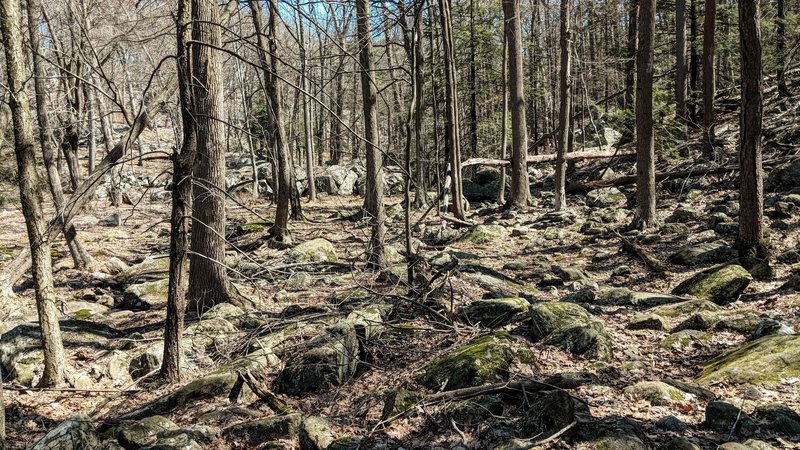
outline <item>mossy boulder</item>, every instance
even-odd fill
[[[335,440],[328,421],[324,418],[319,416],[305,416],[302,420],[299,432],[299,444],[300,450],[326,450]]]
[[[625,393],[641,399],[646,400],[653,405],[664,406],[685,401],[692,396],[675,387],[660,381],[643,381],[624,388]]]
[[[652,307],[683,302],[686,299],[667,294],[649,292],[635,291],[625,288],[606,288],[599,289],[598,298],[601,302],[613,305],[626,306]]]
[[[81,415],[69,419],[61,423],[49,432],[30,448],[30,450],[82,450],[95,448],[98,444],[98,438],[91,420],[88,416]]]
[[[712,329],[720,320],[720,314],[708,311],[702,311],[692,315],[676,326],[672,331],[675,332],[686,330],[690,330],[707,331]]]
[[[117,277],[119,281],[131,284],[144,281],[149,281],[167,278],[169,269],[169,259],[167,255],[156,255],[154,256],[147,256],[141,263],[126,267],[122,267],[122,270]]]
[[[695,330],[683,330],[671,334],[665,337],[660,344],[662,348],[667,349],[682,351],[706,342],[710,340],[711,336],[709,333]]]
[[[521,423],[521,435],[527,438],[534,437],[545,438],[557,432],[576,420],[577,412],[588,413],[588,408],[582,403],[577,401],[564,390],[555,390],[539,394],[532,402]]]
[[[177,434],[160,437],[152,444],[142,447],[138,450],[203,450],[203,447],[194,440],[192,438],[189,433],[179,433]]]
[[[574,303],[550,302],[535,305],[530,309],[531,321],[530,330],[531,338],[536,341],[542,340],[545,344],[557,346],[576,355],[582,355],[590,359],[602,360],[607,361],[611,359],[612,349],[611,339],[603,325],[582,307]]]
[[[300,395],[312,392],[318,392],[344,383],[355,371],[358,360],[359,345],[355,328],[352,322],[345,321],[329,327],[315,338],[311,340],[304,346],[305,350],[300,352],[289,360],[275,381],[276,389],[280,392],[293,395]]]
[[[715,266],[697,273],[677,286],[672,293],[676,295],[691,295],[700,299],[709,300],[719,304],[725,304],[737,300],[742,291],[754,280],[751,274],[742,266],[731,264]]]
[[[652,314],[638,314],[632,317],[628,323],[627,328],[631,330],[664,330],[666,326],[665,320],[660,316]]]
[[[722,381],[767,386],[775,386],[783,380],[795,378],[800,376],[800,335],[775,335],[764,337],[744,344],[720,355],[707,363],[697,382],[707,384]]]
[[[178,427],[175,423],[163,416],[156,415],[142,419],[134,423],[119,430],[117,437],[120,444],[127,450],[137,450],[156,441],[158,433],[169,430],[176,430]]]
[[[459,242],[470,243],[487,243],[504,237],[508,234],[504,226],[498,225],[482,225],[474,225],[466,234],[459,239]]]
[[[627,200],[625,194],[615,187],[605,187],[589,191],[586,195],[586,204],[592,207],[601,207],[620,206],[624,205]]]
[[[167,304],[168,279],[164,278],[130,285],[124,290],[122,302],[120,306],[125,309],[140,310],[147,310],[163,308]]]
[[[592,444],[595,450],[651,450],[650,442],[638,423],[628,418],[616,416],[610,416],[599,419],[579,422],[572,432],[570,439],[573,443],[578,442],[586,442]]]
[[[332,243],[324,238],[316,238],[302,243],[289,250],[288,255],[296,262],[338,262],[338,256]]]
[[[500,396],[496,395],[484,395],[473,398],[451,402],[444,405],[441,413],[461,424],[472,424],[482,422],[494,416],[501,416],[504,410],[503,402]]]
[[[716,450],[777,450],[777,448],[763,441],[753,439],[749,439],[743,443],[729,442],[718,446]]]
[[[514,355],[512,347],[513,338],[506,333],[498,332],[473,339],[466,344],[427,364],[417,377],[417,381],[429,388],[435,390],[452,390],[467,387],[476,386],[487,383],[508,380],[508,370]]]
[[[475,300],[460,311],[465,320],[471,323],[479,323],[488,327],[499,327],[508,324],[515,314],[526,312],[530,306],[529,302],[523,298],[517,297],[506,297],[502,298],[484,299]]]
[[[660,306],[650,309],[649,312],[656,315],[667,318],[675,318],[689,315],[704,311],[710,311],[712,312],[721,310],[720,306],[707,300],[689,300],[678,303]]]
[[[693,244],[688,245],[680,249],[669,257],[670,261],[676,264],[688,266],[693,266],[724,263],[738,257],[738,253],[724,241],[718,240],[718,241]]]
[[[226,442],[235,442],[242,445],[254,445],[265,442],[278,439],[289,439],[296,438],[299,434],[302,421],[302,416],[298,413],[291,413],[291,414],[272,416],[261,419],[243,422],[229,426],[222,431],[221,435]]]

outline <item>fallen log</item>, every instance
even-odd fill
[[[565,160],[570,161],[611,158],[615,156],[628,156],[635,155],[635,149],[628,149],[622,150],[613,149],[606,150],[579,152],[573,152],[565,154]],[[462,163],[462,168],[472,166],[484,166],[501,167],[510,166],[511,160],[484,158],[470,158]],[[547,162],[553,162],[557,159],[555,154],[549,154],[545,155],[528,155],[527,163],[530,165]]]
[[[637,256],[643,261],[645,265],[659,275],[663,277],[669,276],[669,270],[657,259],[648,253],[644,248],[620,235],[617,237],[622,241],[622,249]]]
[[[701,168],[695,167],[686,169],[657,173],[655,181],[660,182],[669,179],[685,178],[719,174],[738,171],[740,168],[738,164],[733,165],[719,166],[707,168]],[[569,194],[584,193],[596,189],[606,187],[617,187],[636,183],[636,175],[628,175],[608,180],[600,180],[570,183],[565,191]],[[777,158],[761,163],[765,167],[772,166],[800,159],[797,155],[786,157]]]

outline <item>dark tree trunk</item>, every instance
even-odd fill
[[[366,160],[367,180],[365,200],[365,208],[371,224],[371,235],[367,255],[367,261],[370,266],[377,268],[384,268],[387,264],[384,250],[385,234],[384,187],[382,163],[383,158],[377,145],[379,141],[377,118],[377,92],[371,76],[374,70],[374,63],[372,55],[372,40],[370,30],[370,11],[369,0],[356,0],[357,18],[357,28],[359,47],[359,56],[363,109],[363,115],[366,144]]]
[[[167,380],[176,381],[181,378],[182,356],[182,340],[186,302],[189,238],[189,222],[192,210],[192,169],[195,163],[197,143],[196,127],[193,116],[191,83],[192,69],[185,38],[192,36],[188,21],[192,16],[191,10],[187,11],[187,0],[179,0],[177,15],[178,21],[176,34],[179,93],[183,134],[180,153],[176,152],[172,155],[173,169],[173,187],[171,221],[169,279],[164,338],[164,351],[160,373]]]
[[[741,143],[739,153],[740,171],[740,208],[737,246],[742,256],[762,258],[768,256],[763,234],[763,200],[762,135],[763,101],[762,70],[762,48],[760,26],[760,13],[759,0],[740,0],[738,13],[739,17],[741,64],[741,88],[742,96],[740,118]]]
[[[20,24],[19,1],[2,1],[0,5],[0,25],[4,46],[8,87],[10,93],[9,102],[11,110],[21,207],[25,220],[32,261],[33,284],[35,293],[44,359],[44,370],[40,384],[43,388],[57,386],[65,381],[66,362],[59,325],[57,301],[53,283],[49,237],[40,202],[40,186],[36,166],[34,138],[28,96],[24,86],[28,77],[26,70],[27,65]]]
[[[571,73],[571,50],[572,34],[570,28],[570,9],[569,0],[561,0],[560,13],[561,28],[560,47],[560,96],[559,123],[557,155],[555,168],[555,184],[554,209],[558,211],[566,208],[566,196],[565,192],[566,176],[566,162],[563,156],[567,153],[568,141],[572,126],[571,113],[572,88]]]
[[[697,41],[698,37],[697,22],[697,0],[690,0],[690,48],[689,91],[688,112],[691,125],[695,129],[699,121],[699,115],[696,97],[699,87],[699,58],[697,50]]]
[[[681,124],[681,130],[685,131],[685,124],[687,120],[687,78],[686,55],[686,0],[676,0],[676,58],[675,81],[676,118]]]
[[[469,111],[470,117],[470,154],[474,157],[478,156],[478,126],[477,103],[477,85],[476,40],[475,17],[475,0],[470,0],[469,7],[469,36],[470,40],[469,49],[469,61],[470,107]]]
[[[522,53],[521,24],[519,6],[519,0],[503,0],[503,5],[505,20],[505,32],[508,49],[508,68],[512,139],[511,187],[508,202],[509,206],[522,209],[527,207],[530,199],[530,191],[527,167],[527,148],[528,144],[527,133],[526,109],[524,94],[524,81],[525,75],[523,70]]]
[[[218,9],[214,0],[191,0],[192,40],[198,43],[190,46],[192,65],[192,111],[197,143],[197,159],[193,173],[193,200],[191,246],[192,253],[189,278],[189,309],[201,314],[216,304],[232,301],[232,289],[225,265],[225,208],[224,187],[225,165],[224,132],[221,120],[223,110],[221,57],[218,50],[211,48],[221,46],[221,35]]]
[[[658,223],[656,211],[656,184],[654,158],[653,109],[653,73],[656,0],[642,0],[640,1],[637,62],[636,101],[635,107],[636,125],[637,165],[636,207],[632,227],[644,230],[654,228]]]
[[[627,59],[625,70],[625,95],[624,100],[625,108],[631,111],[635,109],[635,97],[637,73],[637,67],[636,67],[639,44],[638,39],[639,16],[640,6],[640,0],[630,0],[628,16],[627,43]],[[634,120],[626,120],[624,129],[622,131],[622,142],[629,142],[634,136]]]
[[[785,80],[786,50],[786,0],[776,0],[776,16],[775,23],[776,27],[775,36],[775,52],[777,69],[778,93],[779,98],[785,98],[791,95]]]
[[[714,158],[715,133],[714,126],[715,117],[714,112],[715,82],[714,49],[716,14],[716,0],[706,0],[703,29],[702,75],[703,107],[703,153],[706,158]]]

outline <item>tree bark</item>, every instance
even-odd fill
[[[714,50],[716,15],[716,0],[706,0],[703,29],[702,75],[703,105],[703,155],[708,158],[713,158],[715,153],[714,148],[715,134],[714,125],[714,111],[715,83]]]
[[[357,30],[359,46],[359,56],[361,84],[363,105],[363,115],[366,144],[366,162],[367,180],[365,202],[365,208],[371,224],[371,235],[367,255],[367,263],[374,268],[384,268],[387,264],[384,248],[385,236],[385,221],[382,161],[382,156],[377,146],[378,141],[377,108],[377,92],[371,76],[374,70],[374,63],[372,55],[372,41],[370,31],[370,11],[369,0],[356,0],[357,20]]]
[[[502,160],[507,160],[508,132],[508,41],[507,33],[503,33],[502,61],[501,72],[502,70],[501,81],[502,104],[501,125],[501,156]],[[498,203],[502,205],[506,203],[505,195],[505,191],[507,180],[506,170],[504,166],[500,168],[500,176],[498,186]]]
[[[414,101],[416,110],[414,116],[415,174],[415,192],[413,204],[414,208],[420,208],[428,203],[427,192],[425,154],[425,138],[424,121],[426,109],[424,87],[424,79],[425,61],[422,38],[422,11],[425,2],[419,2],[413,27],[412,33],[416,33],[417,39],[413,40],[413,57],[415,64],[414,69],[415,97]]]
[[[19,1],[5,1],[0,3],[0,29],[3,38],[8,82],[10,108],[11,108],[20,197],[32,258],[33,281],[44,357],[44,370],[40,384],[44,387],[53,387],[65,381],[66,364],[58,318],[58,311],[53,283],[50,248],[50,242],[39,198],[39,186],[34,147],[34,138],[29,106],[29,100],[25,88],[27,63],[21,35]]]
[[[653,73],[656,0],[640,0],[638,40],[636,95],[635,113],[636,119],[637,168],[636,207],[632,227],[645,230],[657,227],[656,200],[655,169],[653,123]]]
[[[507,204],[512,207],[522,209],[527,207],[530,199],[530,191],[527,167],[527,131],[526,110],[524,94],[524,75],[522,60],[521,22],[519,8],[519,0],[503,0],[503,6],[505,18],[505,31],[508,48],[508,66],[512,140],[512,156],[510,197]]]
[[[314,154],[312,124],[311,113],[311,106],[309,96],[310,89],[307,74],[307,65],[306,42],[303,23],[305,18],[300,14],[298,18],[299,26],[300,51],[301,63],[301,85],[306,93],[302,94],[303,104],[303,114],[305,145],[306,165],[306,172],[308,183],[309,201],[316,201],[316,190],[314,172]],[[296,8],[301,8],[299,0]]]
[[[762,45],[761,41],[759,0],[740,0],[738,9],[740,36],[741,70],[740,74],[741,80],[740,142],[739,159],[741,169],[740,182],[740,208],[737,246],[741,256],[762,258],[768,256],[763,236],[763,183],[762,150],[763,91],[762,80]]]
[[[676,58],[675,81],[676,119],[680,124],[682,132],[685,136],[687,117],[687,78],[686,55],[686,0],[676,0]]]
[[[218,9],[214,0],[191,0],[192,39],[195,43],[190,47],[192,66],[192,112],[197,142],[197,158],[193,173],[193,199],[190,270],[189,275],[189,309],[201,314],[216,304],[232,301],[232,289],[225,265],[225,211],[224,186],[225,166],[224,131],[220,120],[223,109],[223,85],[221,59],[218,50],[211,48],[221,46],[221,35]]]
[[[178,0],[176,39],[177,55],[176,59],[178,75],[180,107],[182,122],[182,140],[180,152],[173,153],[173,188],[171,218],[169,279],[164,338],[164,349],[160,375],[169,381],[178,381],[181,377],[182,357],[183,359],[182,343],[187,291],[187,273],[189,266],[189,222],[192,212],[192,169],[195,163],[197,147],[197,137],[195,120],[193,114],[191,82],[192,78],[192,64],[186,42],[187,37],[191,37],[190,20],[192,16],[191,5],[187,5],[187,0]]]
[[[791,94],[785,81],[786,60],[786,0],[776,0],[776,15],[775,24],[776,28],[775,35],[775,54],[777,70],[778,94],[779,99],[788,98]]]
[[[439,13],[442,32],[442,45],[444,52],[445,96],[445,144],[449,162],[452,171],[451,175],[453,215],[460,220],[466,220],[463,196],[463,191],[461,165],[460,124],[457,92],[457,77],[455,64],[454,45],[452,30],[452,12],[450,0],[439,0]]]
[[[695,97],[699,87],[699,60],[697,50],[697,3],[699,0],[690,0],[690,24],[689,79],[689,94],[690,100],[687,106],[690,122],[693,128],[696,128],[699,122],[698,113],[698,105]]]
[[[560,15],[561,19],[560,72],[560,101],[558,143],[555,170],[554,210],[559,211],[566,208],[566,195],[565,191],[566,179],[566,161],[564,157],[567,151],[569,136],[571,129],[571,100],[572,94],[571,89],[572,85],[571,78],[571,43],[572,39],[569,19],[571,14],[569,0],[561,0]]]
[[[53,146],[52,131],[47,113],[46,84],[46,77],[39,52],[41,48],[39,22],[41,7],[39,0],[27,0],[27,6],[28,18],[29,22],[28,27],[31,47],[37,51],[32,52],[32,57],[34,76],[35,100],[39,130],[39,138],[43,156],[43,160],[48,177],[50,191],[57,212],[56,216],[66,240],[75,268],[83,271],[93,259],[84,248],[71,221],[63,221],[65,200],[62,188],[60,175],[55,160],[56,155]]]

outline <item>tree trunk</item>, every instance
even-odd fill
[[[784,75],[786,67],[786,47],[785,43],[786,25],[786,0],[776,0],[776,16],[775,23],[776,27],[775,36],[775,54],[777,70],[778,96],[781,99],[789,97],[791,94],[786,83]]]
[[[505,18],[505,32],[508,48],[508,65],[512,146],[511,187],[508,205],[515,208],[522,209],[527,207],[530,199],[530,192],[527,168],[527,122],[525,117],[526,111],[524,93],[524,75],[522,60],[521,24],[519,9],[519,0],[503,0],[503,6]]]
[[[192,67],[186,42],[187,37],[191,37],[190,22],[192,15],[191,6],[187,9],[187,0],[179,0],[177,10],[178,24],[176,32],[177,54],[176,62],[178,72],[179,94],[182,123],[182,140],[180,153],[173,153],[173,187],[171,220],[169,277],[164,338],[164,350],[160,373],[166,380],[177,381],[181,378],[182,356],[182,339],[186,306],[187,284],[186,272],[189,267],[188,251],[189,247],[189,221],[192,211],[192,170],[196,157],[197,141],[196,126],[193,115],[191,82],[192,78]]]
[[[501,159],[507,160],[508,132],[508,41],[507,33],[503,33],[503,38],[501,76],[502,109],[501,120]],[[500,168],[500,176],[498,186],[498,203],[502,205],[506,203],[505,194],[505,189],[507,180],[506,170],[504,166]]]
[[[66,364],[58,318],[58,311],[53,283],[50,248],[50,242],[39,198],[40,185],[37,174],[33,131],[30,113],[28,96],[25,88],[27,64],[20,26],[19,1],[5,1],[0,3],[0,27],[4,45],[13,127],[16,158],[17,162],[20,199],[25,220],[32,259],[33,280],[44,358],[44,370],[40,384],[44,387],[51,387],[61,384],[65,379]]]
[[[414,101],[416,110],[414,115],[415,175],[415,192],[413,204],[414,208],[420,208],[428,203],[427,192],[425,154],[425,138],[424,121],[426,108],[425,104],[424,81],[425,61],[422,38],[422,10],[425,2],[419,2],[412,33],[416,33],[418,38],[413,41],[412,56],[415,62],[414,71],[415,97]]]
[[[699,60],[697,50],[697,2],[700,0],[690,0],[690,58],[689,63],[690,67],[689,84],[689,94],[690,100],[688,104],[688,109],[689,119],[694,129],[699,122],[698,113],[698,107],[696,99],[697,92],[699,88]]]
[[[48,177],[50,192],[52,196],[57,213],[56,215],[67,243],[76,269],[83,270],[93,260],[84,248],[71,221],[63,221],[65,200],[60,175],[55,160],[55,152],[53,146],[52,131],[47,113],[46,84],[46,77],[39,52],[41,47],[39,21],[41,6],[38,0],[27,0],[27,6],[28,18],[29,22],[28,27],[31,47],[37,49],[32,55],[34,77],[35,99],[39,131],[39,138],[43,156],[43,160]]]
[[[656,211],[656,195],[654,154],[653,115],[653,73],[656,0],[640,0],[638,40],[636,95],[635,113],[636,119],[637,167],[636,208],[633,220],[633,227],[644,230],[654,228],[658,223]]]
[[[703,105],[703,153],[706,158],[714,158],[714,142],[715,140],[714,117],[715,78],[714,55],[715,25],[716,19],[716,0],[706,0],[703,29],[702,75]]]
[[[627,60],[625,70],[625,93],[624,102],[626,110],[633,111],[635,108],[636,79],[637,69],[636,65],[639,45],[638,38],[638,29],[640,26],[638,17],[640,12],[640,0],[630,0],[628,15],[627,42]],[[626,118],[621,138],[622,142],[630,142],[634,136],[634,124],[632,120]]]
[[[371,236],[367,256],[367,261],[370,266],[377,268],[384,268],[387,264],[384,250],[385,232],[384,190],[382,155],[377,146],[379,142],[377,118],[377,92],[371,76],[374,70],[374,63],[372,55],[372,43],[370,29],[370,9],[369,0],[356,0],[357,20],[357,28],[359,47],[359,57],[363,106],[363,115],[366,144],[366,166],[367,174],[366,185],[365,208],[371,222]]]
[[[466,220],[464,207],[461,168],[460,124],[457,92],[457,77],[454,52],[454,42],[452,32],[452,13],[450,0],[439,0],[439,12],[442,31],[442,45],[444,52],[445,96],[445,144],[450,166],[452,170],[451,178],[453,205],[453,215],[460,220]]]
[[[685,136],[687,117],[687,107],[686,103],[687,89],[686,46],[686,0],[676,0],[676,58],[675,81],[676,115],[676,119],[681,125],[681,129]]]
[[[763,188],[762,143],[763,96],[762,77],[762,45],[761,41],[759,0],[740,0],[738,10],[740,35],[741,69],[741,82],[740,141],[739,160],[741,169],[740,182],[740,208],[737,246],[742,256],[762,258],[768,256],[763,236]]]
[[[469,108],[470,120],[470,154],[473,158],[478,156],[478,127],[477,104],[477,81],[476,58],[476,45],[475,12],[475,0],[469,0],[469,64],[470,104]]]
[[[225,266],[225,197],[220,193],[224,191],[225,161],[224,132],[220,119],[223,109],[223,83],[220,52],[212,48],[221,46],[221,35],[218,9],[214,0],[191,0],[192,40],[198,43],[191,46],[192,72],[192,111],[197,143],[197,159],[194,170],[191,248],[192,253],[189,278],[189,309],[201,314],[216,304],[231,301],[232,289]]]
[[[561,53],[560,74],[560,98],[558,143],[555,171],[555,184],[554,209],[558,211],[566,208],[566,196],[565,192],[566,178],[566,161],[563,156],[567,153],[569,136],[571,129],[571,102],[572,98],[571,65],[571,48],[572,36],[569,19],[571,14],[569,0],[561,0],[560,14],[561,20],[561,41],[560,49]]]
[[[314,152],[312,131],[311,106],[309,96],[310,88],[308,78],[306,74],[307,68],[306,42],[303,23],[305,18],[300,14],[298,18],[299,26],[300,51],[301,63],[301,76],[302,80],[301,85],[305,93],[301,94],[303,101],[303,113],[305,144],[306,166],[306,171],[308,183],[309,201],[316,201],[316,191],[314,173]],[[296,8],[301,8],[299,0]]]

